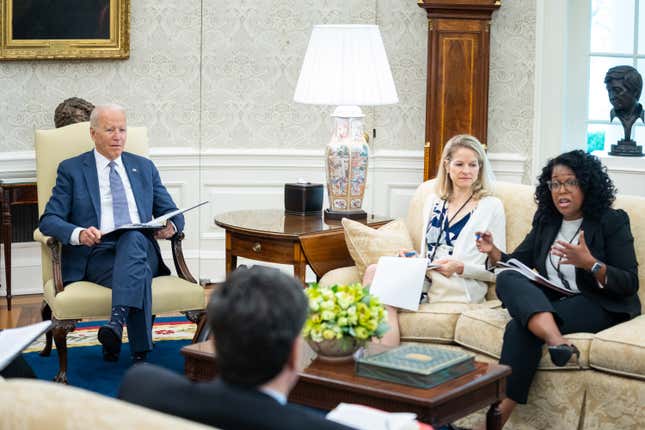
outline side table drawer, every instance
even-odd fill
[[[290,264],[294,262],[294,245],[297,242],[286,240],[265,238],[259,239],[255,237],[232,233],[230,239],[231,253],[236,256],[269,262],[277,263]]]

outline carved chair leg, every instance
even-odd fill
[[[189,311],[183,312],[187,319],[193,322],[197,325],[195,333],[193,338],[192,343],[200,342],[205,340],[209,337],[210,333],[210,329],[208,328],[206,314],[205,310],[196,310],[194,311]]]
[[[42,356],[50,356],[52,348],[52,341],[53,337],[51,329],[45,333],[46,341],[45,346],[39,355]],[[52,314],[51,309],[47,303],[43,300],[41,308],[42,321],[51,320]]]
[[[54,378],[54,382],[58,382],[67,384],[67,347],[66,338],[68,333],[72,332],[75,328],[76,320],[63,320],[63,321],[52,319],[53,325],[53,336],[59,359],[59,370],[57,374]]]

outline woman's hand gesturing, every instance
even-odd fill
[[[570,264],[580,268],[588,270],[592,267],[596,260],[590,252],[586,244],[584,236],[584,231],[581,231],[579,237],[579,243],[576,245],[565,241],[559,240],[551,247],[551,254],[561,258],[560,263],[563,264]]]
[[[494,245],[492,232],[488,231],[481,232],[479,231],[475,233],[476,237],[476,247],[480,252],[488,254],[489,259],[489,263],[492,265],[496,264],[501,258],[501,251]]]

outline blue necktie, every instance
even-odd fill
[[[122,225],[131,223],[131,222],[126,195],[123,183],[116,169],[115,161],[110,161],[109,165],[110,169],[109,176],[110,188],[112,196],[113,214],[115,227],[118,227]]]

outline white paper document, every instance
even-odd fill
[[[378,262],[374,278],[370,288],[370,293],[374,295],[380,299],[381,303],[403,309],[414,311],[418,310],[420,297],[422,292],[425,275],[428,265],[428,259],[422,258],[381,257]]]
[[[412,413],[392,413],[356,404],[340,403],[338,406],[327,414],[326,418],[333,421],[361,430],[400,430],[415,429],[418,427],[416,423],[416,414]]]
[[[168,213],[144,223],[135,223],[122,225],[106,231],[102,231],[102,235],[106,235],[115,231],[122,230],[157,230],[165,227],[166,221],[171,218],[177,215],[188,211],[194,209],[207,203],[209,201],[204,201],[190,207],[185,208],[176,210]]]
[[[5,329],[0,332],[0,370],[5,368],[20,352],[32,343],[43,333],[48,330],[51,325],[50,320],[22,327],[9,329]]]

